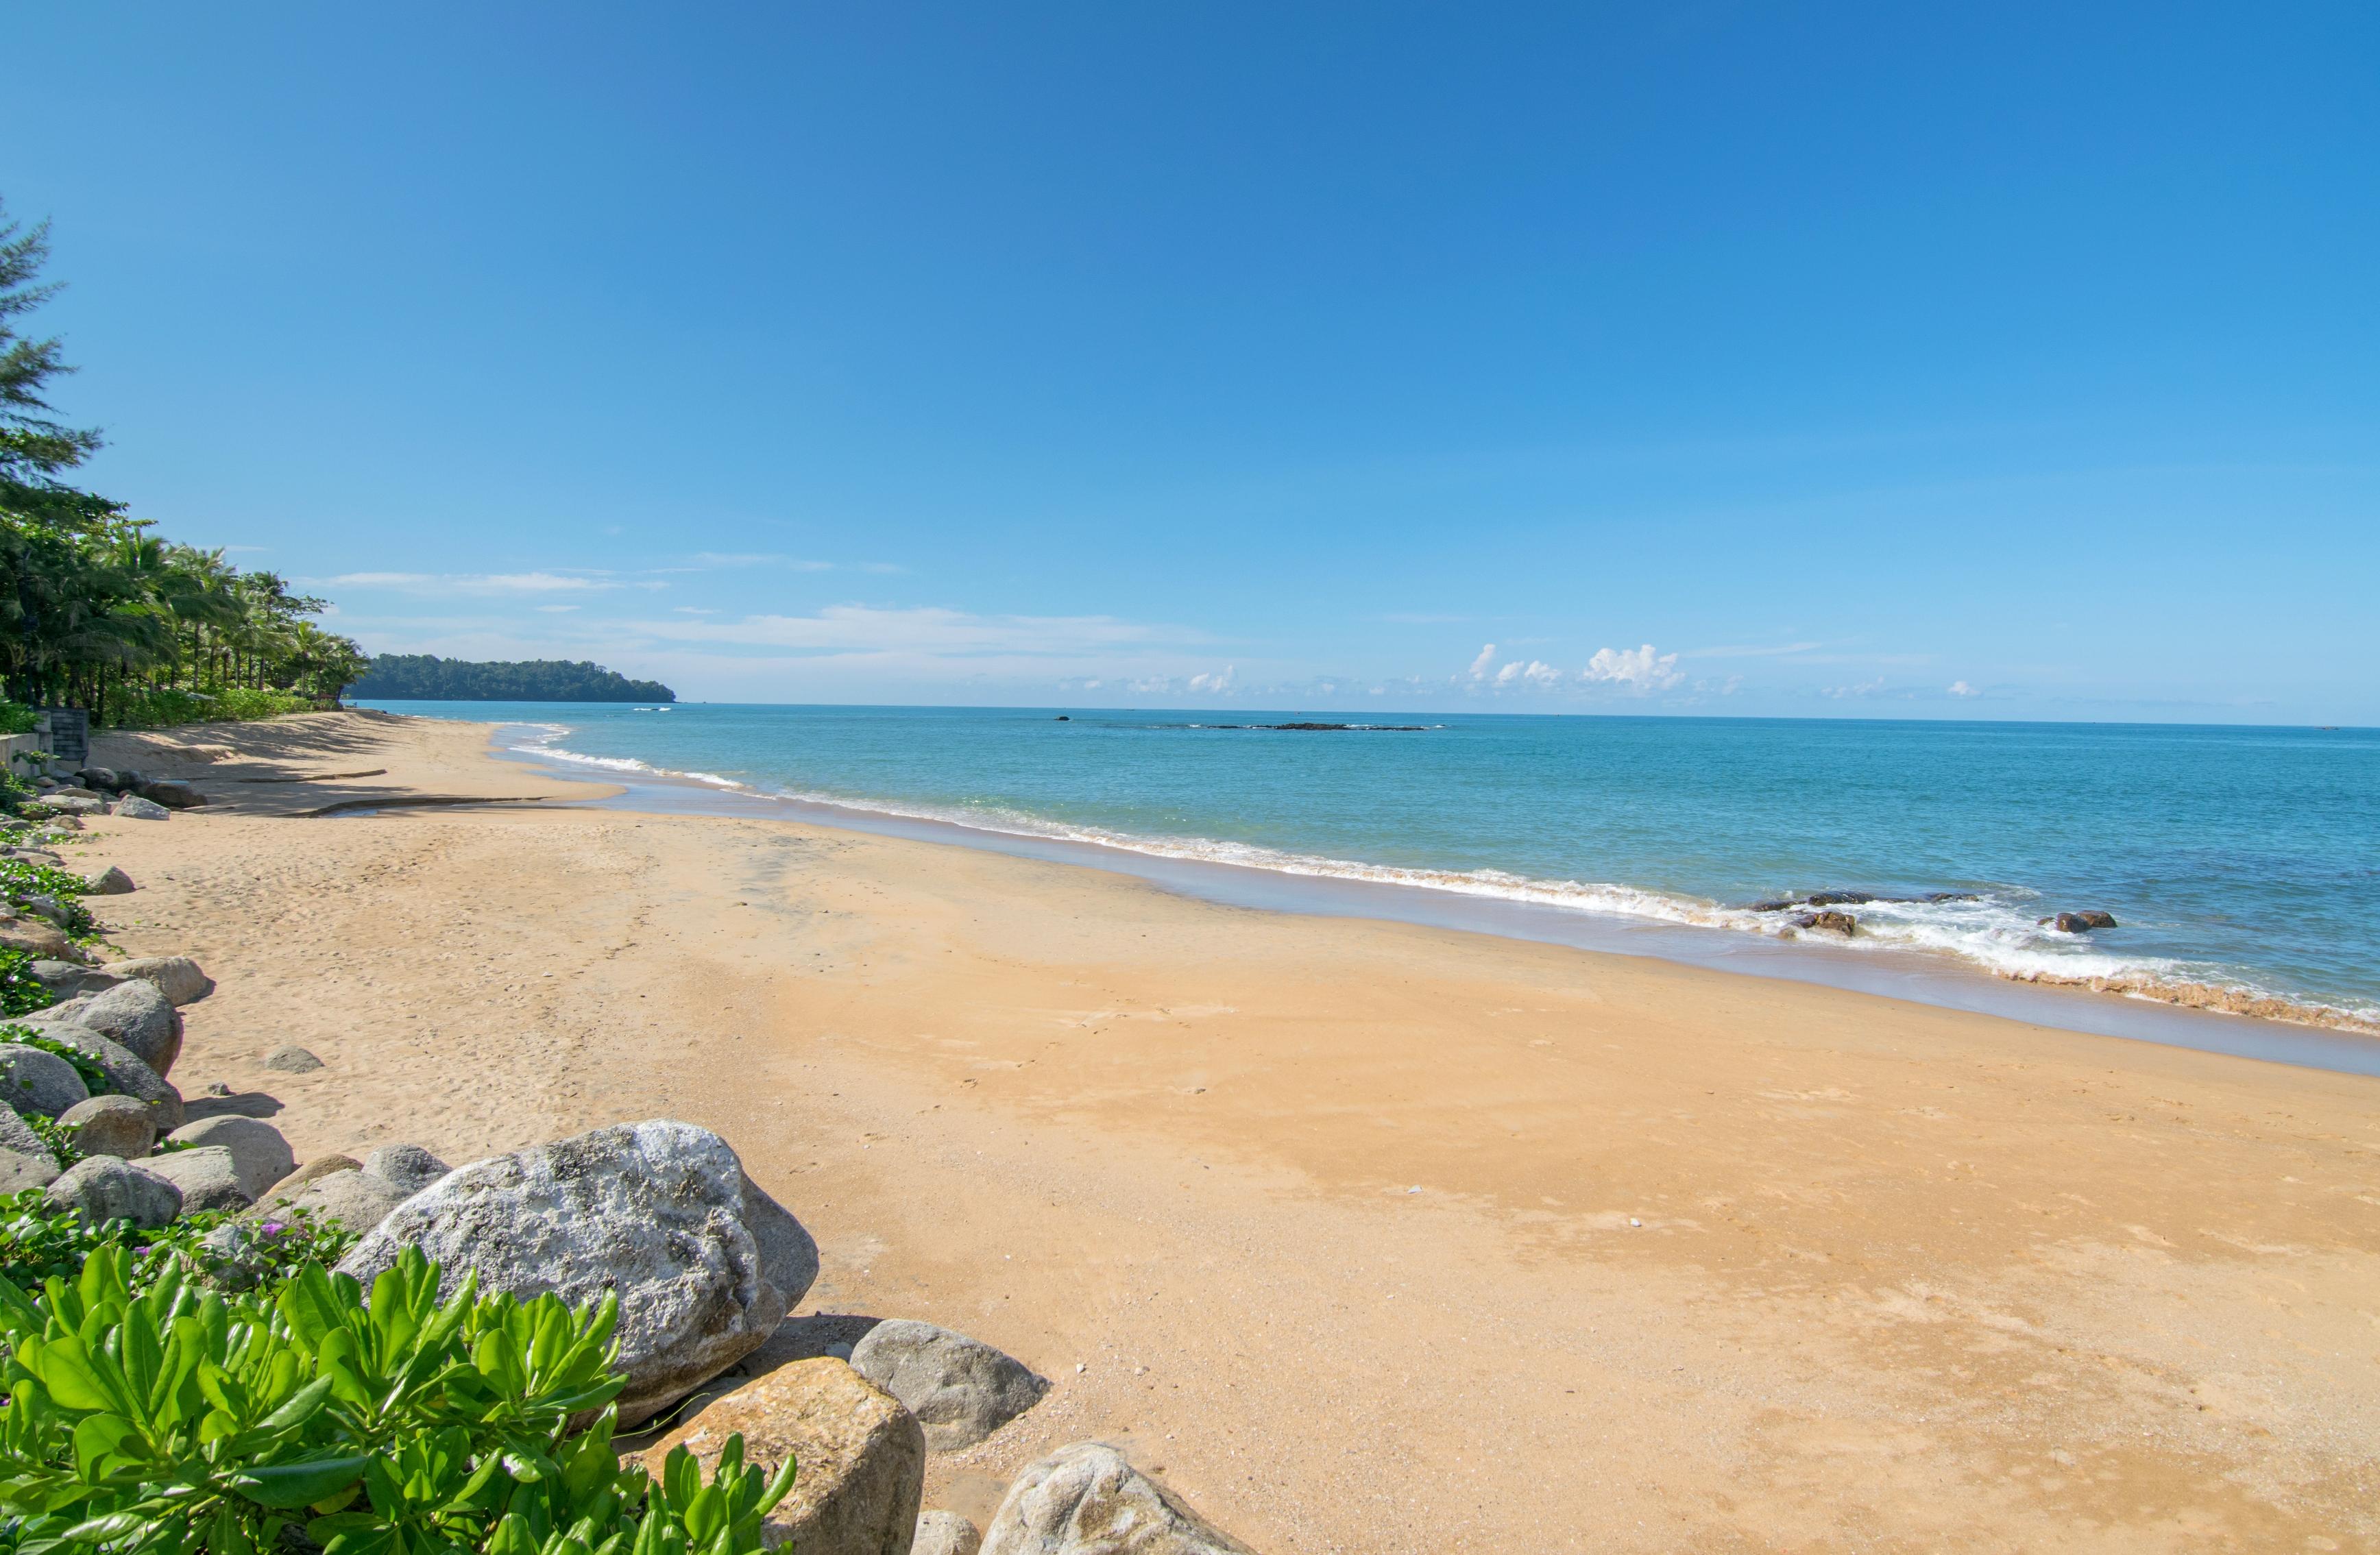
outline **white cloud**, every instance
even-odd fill
[[[547,604],[534,607],[538,612],[545,613],[565,613],[577,611],[580,607],[574,604]]]
[[[1560,683],[1560,672],[1543,662],[1532,660],[1524,663],[1517,661],[1506,663],[1496,673],[1495,683],[1500,686],[1523,681],[1540,687],[1549,688]]]
[[[1194,692],[1206,692],[1221,693],[1230,690],[1234,681],[1235,666],[1228,666],[1220,674],[1203,673],[1190,676],[1187,688]]]
[[[1677,667],[1679,654],[1659,655],[1649,642],[1633,650],[1616,650],[1609,647],[1598,650],[1581,674],[1587,684],[1604,684],[1623,686],[1639,695],[1675,688],[1685,677]]]
[[[1870,697],[1884,692],[1887,683],[1883,676],[1878,676],[1872,680],[1857,684],[1827,687],[1820,693],[1828,698],[1838,699]]]
[[[1955,697],[1971,698],[1982,694],[1962,678],[1954,682],[1947,687],[1948,694]]]
[[[600,574],[535,570],[522,573],[436,575],[396,572],[358,572],[306,581],[330,586],[401,589],[411,592],[455,593],[476,595],[590,591],[613,589],[625,586]],[[659,584],[640,584],[648,588],[664,587]]]
[[[1497,646],[1492,642],[1485,645],[1469,666],[1469,674],[1474,680],[1483,679],[1492,668]]]

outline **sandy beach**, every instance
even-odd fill
[[[1108,1439],[1260,1551],[2374,1549],[2380,1535],[2380,1082],[2070,1032],[1819,988],[1412,926],[1270,914],[1194,901],[1104,871],[781,822],[570,807],[608,794],[492,759],[484,725],[354,713],[103,739],[93,759],[197,778],[212,801],[165,824],[96,817],[74,867],[123,866],[142,890],[96,904],[128,953],[195,954],[221,984],[189,1016],[181,1088],[229,1084],[310,1155],[413,1138],[455,1162],[607,1122],[666,1115],[716,1128],[819,1239],[826,1267],[804,1313],[925,1318],[994,1342],[1058,1381],[1049,1400],[977,1449],[932,1461],[926,1502],[984,1519],[1014,1469],[1064,1441]],[[419,796],[539,802],[303,813]],[[260,1062],[285,1041],[314,1050],[329,1067],[292,1077]],[[793,1324],[761,1358],[797,1354],[832,1324]]]

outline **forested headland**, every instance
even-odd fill
[[[668,703],[676,700],[671,688],[657,682],[631,680],[590,662],[533,661],[514,662],[443,660],[436,656],[383,654],[371,661],[369,672],[350,687],[350,695],[366,699],[571,701]]]
[[[248,718],[335,703],[369,662],[358,645],[314,624],[326,601],[298,594],[272,571],[245,571],[225,562],[224,553],[167,541],[122,503],[74,485],[71,474],[103,445],[98,430],[65,425],[47,398],[56,379],[70,371],[59,339],[20,333],[19,324],[58,290],[40,277],[48,255],[46,222],[24,227],[0,208],[0,733],[29,730],[35,705],[85,708],[102,726],[136,727],[213,718]]]

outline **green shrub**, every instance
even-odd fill
[[[96,920],[79,899],[87,888],[84,880],[65,870],[29,859],[11,857],[0,859],[0,893],[18,912],[29,911],[29,902],[37,895],[52,897],[59,908],[58,926],[69,938],[87,938],[94,932]]]
[[[671,1455],[659,1483],[619,1464],[613,1446],[616,1299],[574,1315],[555,1298],[479,1297],[474,1278],[441,1303],[439,1271],[413,1250],[374,1282],[368,1306],[358,1282],[310,1263],[269,1296],[207,1293],[171,1270],[141,1291],[123,1248],[93,1249],[74,1279],[49,1277],[38,1303],[13,1285],[0,1286],[0,1332],[14,1347],[0,1373],[9,1398],[0,1413],[0,1503],[18,1555],[103,1547],[115,1555],[261,1555],[295,1528],[336,1555],[751,1555],[763,1517],[792,1487],[792,1464],[764,1482],[732,1437],[710,1484],[682,1448]],[[600,1409],[592,1428],[572,1440],[572,1417]]]
[[[357,1235],[334,1221],[314,1221],[308,1210],[243,1221],[232,1211],[192,1211],[160,1229],[142,1229],[123,1219],[93,1224],[76,1212],[51,1205],[42,1188],[30,1188],[0,1197],[0,1278],[22,1289],[40,1289],[51,1276],[74,1280],[91,1254],[103,1248],[121,1248],[135,1259],[129,1283],[141,1292],[169,1271],[223,1290],[273,1289],[309,1263],[333,1264],[355,1243]],[[229,1247],[210,1239],[225,1225],[236,1228]],[[50,1140],[56,1128],[29,1118],[36,1131]],[[59,1154],[61,1167],[73,1164],[66,1153]]]
[[[31,707],[5,699],[0,699],[0,736],[34,733],[36,720],[35,711]]]
[[[37,957],[30,952],[12,949],[0,949],[0,1016],[25,1014],[48,1007],[57,1001],[52,991],[32,977],[30,968]]]
[[[204,722],[259,720],[310,710],[317,704],[312,699],[279,690],[232,687],[208,694],[179,689],[128,686],[111,692],[104,715],[104,727],[126,729],[146,729]]]

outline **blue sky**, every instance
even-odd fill
[[[18,217],[51,217],[64,295],[45,316],[84,368],[61,402],[112,438],[90,480],[181,537],[302,579],[370,650],[595,659],[701,699],[2380,723],[2380,10],[2369,6],[122,6],[36,1],[12,7],[0,191]]]

